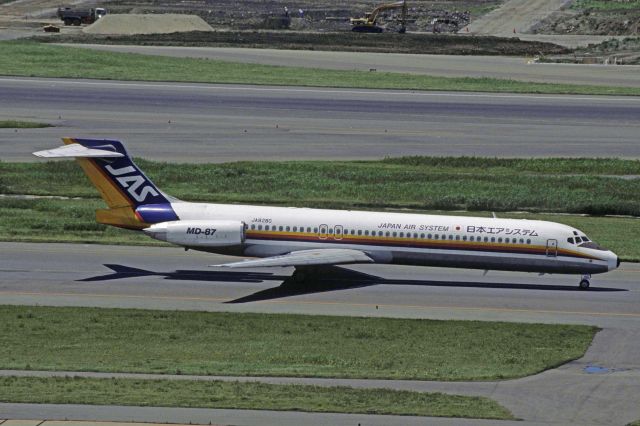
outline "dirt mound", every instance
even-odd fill
[[[201,18],[195,15],[173,14],[108,14],[93,24],[83,29],[84,33],[95,34],[130,35],[139,34],[166,34],[180,32],[203,31],[212,31],[213,29]]]

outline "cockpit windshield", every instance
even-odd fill
[[[576,245],[580,247],[598,250],[607,251],[607,249],[600,246],[596,243],[590,240],[587,236],[583,235],[579,235],[575,230],[574,233],[574,237],[567,238],[567,242],[571,244]]]

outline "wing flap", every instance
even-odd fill
[[[124,155],[120,153],[112,151],[92,148],[88,148],[77,143],[74,143],[64,146],[48,150],[34,152],[33,155],[43,158],[78,158],[76,157],[85,158],[115,158],[124,157]]]
[[[209,265],[213,267],[238,268],[263,267],[268,267],[281,266],[279,267],[294,266],[331,265],[361,263],[372,263],[375,261],[362,251],[349,249],[315,249],[311,250],[306,250],[296,251],[283,255],[270,257],[259,259],[248,260],[218,265]]]

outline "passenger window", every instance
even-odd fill
[[[423,233],[421,233],[420,236],[420,238],[424,239],[425,238],[425,234]]]
[[[453,235],[449,235],[449,240],[453,240]]]
[[[413,236],[413,238],[417,239],[418,238],[418,234],[416,233],[414,233]]]
[[[523,244],[524,243],[524,239],[520,239],[520,244]]]
[[[467,241],[467,236],[465,236],[467,235],[463,236],[463,241]]]
[[[255,230],[255,224],[252,224],[251,227],[252,230]]]
[[[355,235],[355,230],[351,229],[353,230],[350,231],[351,235]]]
[[[269,225],[265,225],[265,230],[269,231],[268,230],[270,229]]]
[[[517,243],[517,238],[512,238],[512,243]]]
[[[289,226],[285,226],[287,227],[285,228],[288,233],[290,231],[290,227]]]
[[[307,227],[307,233],[310,233],[311,232],[311,228],[309,227]]]
[[[258,230],[262,230],[262,225],[258,225]]]
[[[283,231],[283,226],[280,226],[278,227],[279,231]]]
[[[381,231],[379,231],[378,234],[378,236],[383,236],[383,232]],[[387,233],[387,237],[389,235],[388,231]]]
[[[495,237],[491,237],[491,242],[495,242]]]
[[[400,232],[399,237],[404,237],[404,233],[402,232]]]
[[[488,242],[488,237],[484,237],[484,242]]]
[[[333,228],[330,228],[328,233],[331,234],[335,233],[334,232]]]
[[[295,225],[293,228],[293,232],[297,232],[297,228]]]
[[[529,244],[531,244],[531,240],[529,239],[527,239],[526,243]]]
[[[397,233],[395,232],[393,232],[392,236],[395,237],[397,236]]]
[[[388,230],[386,233],[386,237],[389,237],[390,236],[390,232]]]
[[[439,235],[437,234],[435,234],[434,237],[435,240],[438,240],[439,239]]]
[[[432,239],[432,234],[428,234],[428,239]]]
[[[316,227],[314,227],[313,232],[316,233],[318,232],[318,228]]]
[[[502,237],[498,238],[498,242],[501,243],[502,243],[502,238],[500,238]]]
[[[456,235],[455,238],[456,240],[460,240],[460,235]]]

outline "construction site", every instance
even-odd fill
[[[304,49],[438,54],[536,56],[551,61],[601,63],[618,61],[617,56],[626,64],[638,63],[638,43],[632,39],[637,36],[640,23],[640,0],[587,1],[545,0],[530,1],[516,0],[462,0],[377,2],[371,1],[341,2],[326,0],[268,1],[247,0],[231,1],[192,0],[177,2],[162,0],[108,0],[101,2],[84,2],[60,8],[60,2],[51,0],[4,2],[0,7],[0,29],[5,28],[10,36],[3,37],[37,36],[42,41],[209,46],[266,47],[284,49]]]

